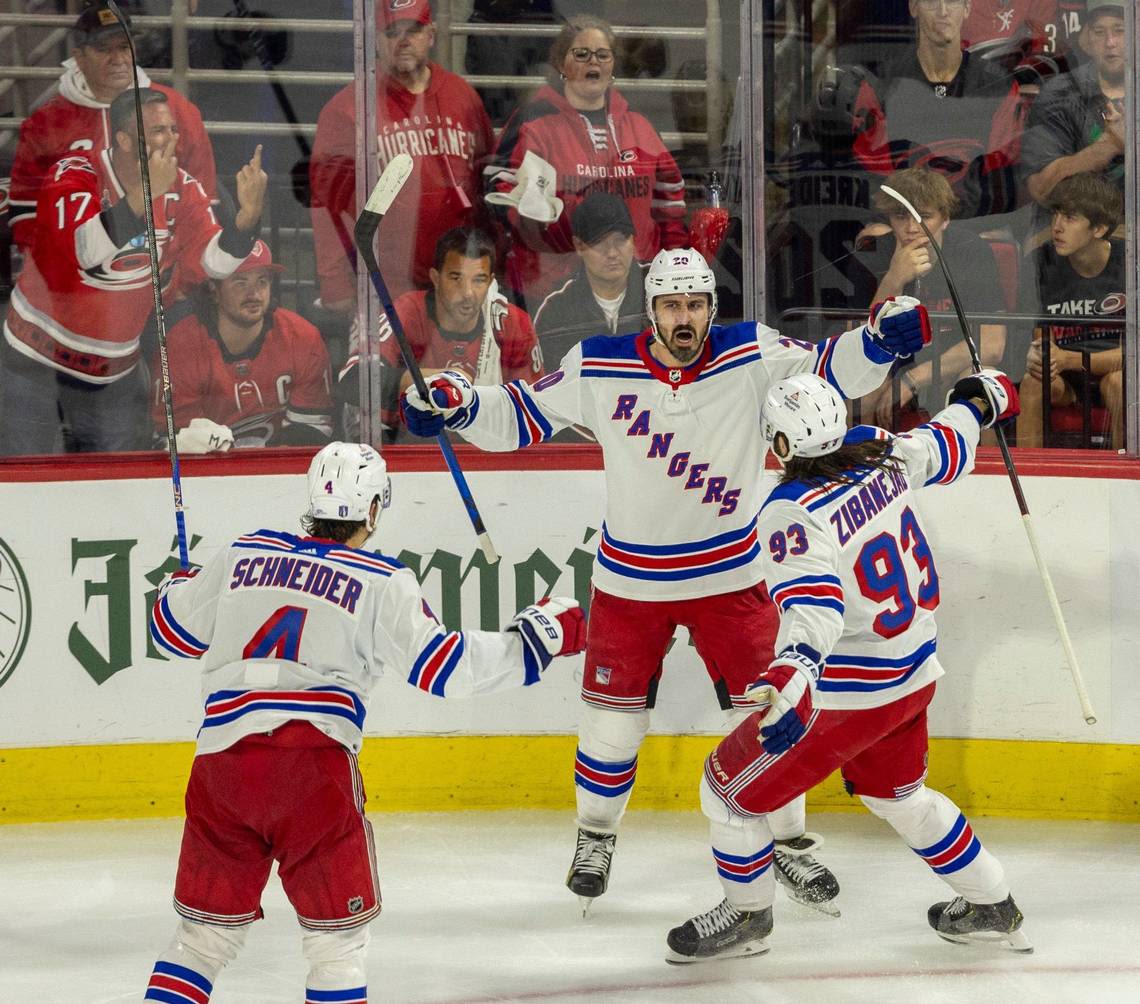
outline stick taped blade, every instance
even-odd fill
[[[365,211],[379,215],[385,214],[411,173],[413,166],[413,159],[408,153],[399,153],[389,161],[371,193],[365,205]]]
[[[921,217],[913,205],[902,195],[888,185],[882,185],[879,190],[886,194],[902,205],[907,211],[916,221],[921,223]]]

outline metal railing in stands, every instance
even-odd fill
[[[1023,329],[1041,327],[1094,328],[1099,332],[1118,332],[1121,348],[1125,342],[1127,322],[1124,318],[1103,317],[1089,318],[1012,312],[980,313],[965,311],[963,315],[973,330],[977,324],[1015,325]],[[783,322],[810,318],[841,323],[864,322],[868,311],[836,308],[792,307],[780,312],[777,328],[781,330]],[[1092,405],[1090,395],[1081,396],[1082,438],[1086,444],[1092,445]],[[1049,394],[1043,394],[1042,409],[1043,441],[1047,442],[1056,432],[1052,428],[1052,406]],[[1081,354],[1083,371],[1090,373],[1090,357],[1094,352],[1108,350],[1111,346],[1099,349],[1081,348],[1077,342],[1059,347]],[[931,322],[959,321],[957,312],[928,311]],[[1049,370],[1052,340],[1043,341],[1043,372]],[[938,356],[931,356],[932,382],[942,380]],[[893,378],[893,406],[898,408],[900,375],[896,373]],[[1128,366],[1122,366],[1122,399],[1127,403]],[[861,407],[855,403],[855,420],[861,420]]]
[[[212,70],[190,69],[188,36],[191,30],[265,29],[265,19],[188,15],[185,0],[174,0],[170,16],[138,15],[131,18],[136,29],[154,28],[171,30],[171,68],[148,68],[148,74],[157,81],[168,82],[184,94],[192,83],[260,84],[273,81],[294,86],[341,86],[353,80],[353,74],[316,71]],[[706,74],[705,80],[614,79],[615,86],[625,92],[663,92],[690,91],[706,94],[706,132],[661,132],[662,140],[668,145],[706,141],[710,151],[720,151],[724,137],[724,96],[718,72],[723,60],[720,0],[706,0],[706,24],[701,28],[614,26],[618,38],[653,38],[704,41]],[[553,37],[558,32],[558,25],[506,25],[453,22],[444,4],[437,16],[443,65],[453,67],[455,38],[474,35]],[[274,31],[298,31],[353,35],[353,22],[344,20],[274,17]],[[205,122],[207,130],[218,134],[242,134],[253,124],[269,133],[314,135],[316,123],[302,123],[297,126],[221,120]],[[68,30],[74,25],[74,15],[0,13],[0,30],[11,27],[32,27]],[[464,75],[473,87],[505,87],[528,90],[543,84],[546,78],[534,76]],[[0,83],[18,80],[55,80],[59,74],[58,66],[0,65]],[[23,115],[0,117],[0,130],[19,128]],[[38,46],[46,53],[50,47]]]

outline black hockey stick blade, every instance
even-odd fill
[[[413,162],[408,154],[399,154],[388,163],[377,182],[354,226],[354,237],[362,260],[368,269],[371,280],[388,320],[407,369],[422,399],[430,401],[428,389],[378,265],[374,250],[375,235],[381,221],[411,173]],[[471,491],[446,434],[442,431],[437,437],[437,442],[475,532],[481,551],[489,564],[495,564],[499,559]]]

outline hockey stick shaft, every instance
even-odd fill
[[[373,248],[376,232],[385,213],[409,174],[413,163],[408,155],[400,154],[388,163],[359,216],[354,229],[355,242],[391,327],[405,365],[422,399],[430,402],[429,391],[382,275]],[[440,432],[436,439],[474,530],[481,550],[489,564],[499,560],[472,493],[445,432]]]
[[[149,160],[143,117],[136,56],[133,40],[122,11],[114,0],[107,0],[107,6],[117,21],[127,41],[130,52],[137,138],[137,148],[142,190],[145,232],[149,254],[150,274],[154,305],[168,453],[170,463],[176,530],[180,564],[183,569],[189,568],[187,537],[173,407],[172,390],[164,312],[162,301],[159,257],[153,212]]]
[[[1019,509],[1023,524],[1065,654],[1086,724],[1095,724],[1097,719],[1086,690],[1079,664],[1048,568],[1040,549],[1031,515],[1003,428],[995,424],[993,428]],[[983,369],[979,352],[973,339],[957,289],[938,243],[916,209],[906,198],[889,186],[883,185],[880,190],[897,201],[921,227],[934,253],[947,284],[964,339],[971,357],[974,373]]]

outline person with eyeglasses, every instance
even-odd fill
[[[377,80],[376,129],[373,151],[380,172],[397,153],[411,154],[413,170],[386,219],[383,255],[385,280],[393,299],[414,289],[429,289],[436,242],[451,228],[479,223],[483,210],[480,194],[480,171],[494,144],[494,132],[480,97],[468,83],[429,58],[437,36],[429,0],[377,0],[376,7]],[[355,170],[356,121],[353,83],[336,93],[320,112],[310,168],[311,208],[321,306],[345,318],[355,310],[356,288],[352,234],[357,213]]]
[[[494,156],[484,172],[489,203],[501,206],[501,215],[513,238],[507,261],[507,279],[532,310],[578,266],[571,223],[575,209],[590,193],[607,192],[625,200],[633,222],[637,260],[648,261],[659,251],[688,244],[683,178],[674,158],[648,119],[631,109],[614,84],[616,38],[610,25],[600,18],[584,14],[570,17],[550,49],[551,82],[511,116],[502,132]]]
[[[1125,72],[1129,53],[1125,30],[1124,7],[1120,0],[1088,0],[1080,37],[1080,46],[1089,59],[1070,73],[1046,82],[1029,115],[1021,165],[1026,187],[1035,204],[1033,235],[1048,240],[1049,208],[1053,188],[1064,179],[1087,171],[1105,176],[1123,196],[1124,158],[1128,129],[1124,110]]]
[[[1018,82],[1003,68],[964,48],[963,27],[972,7],[970,0],[909,0],[909,13],[915,22],[916,42],[888,63],[876,83],[867,82],[860,93],[858,107],[871,126],[856,139],[855,153],[867,169],[882,176],[911,167],[930,167],[948,178],[962,207],[962,216],[975,217],[1011,211],[1018,205],[1017,168],[1023,124]]]

